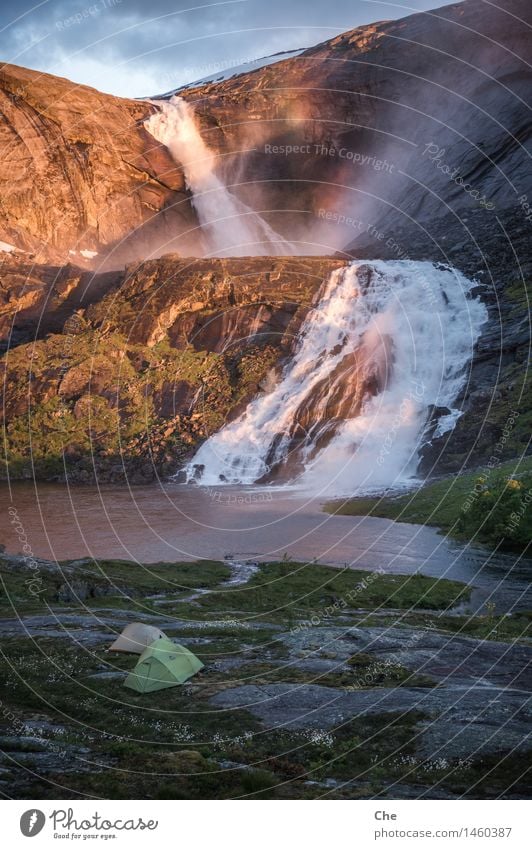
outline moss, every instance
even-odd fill
[[[369,608],[446,609],[467,598],[470,589],[457,582],[417,575],[406,576],[364,572],[346,568],[341,570],[315,564],[277,562],[260,565],[259,571],[245,586],[229,589],[222,593],[212,593],[198,600],[198,606],[204,610],[237,611],[241,620],[265,617],[294,622],[316,616],[320,620],[342,614],[346,609],[361,607]]]
[[[241,778],[242,787],[246,795],[258,797],[262,795],[267,797],[271,794],[265,794],[265,791],[271,791],[279,781],[279,778],[271,771],[263,769],[250,769],[242,773]]]
[[[274,347],[242,346],[226,354],[174,348],[166,338],[152,348],[132,343],[117,331],[101,335],[90,327],[75,336],[54,335],[35,343],[20,346],[4,356],[6,422],[4,430],[3,476],[9,471],[13,479],[31,476],[47,479],[67,476],[80,482],[122,478],[137,459],[146,460],[148,479],[152,479],[154,465],[162,474],[173,473],[202,439],[222,427],[231,411],[252,393],[280,354]],[[172,389],[179,383],[190,386],[189,396],[172,411]],[[82,465],[85,458],[91,461],[88,468]],[[196,398],[191,410],[191,397]]]
[[[398,663],[375,661],[374,657],[362,653],[358,653],[348,660],[349,670],[340,669],[327,672],[318,672],[298,667],[291,661],[272,663],[251,663],[242,665],[234,674],[232,685],[243,684],[265,685],[282,682],[289,683],[312,684],[328,687],[350,690],[370,688],[405,686],[412,687],[435,687],[435,682],[427,676],[419,675],[409,670]],[[339,667],[344,665],[339,663]]]
[[[189,563],[137,565],[128,561],[113,560],[81,561],[73,569],[68,561],[52,571],[41,569],[34,571],[20,569],[7,558],[0,558],[0,606],[6,613],[15,610],[19,614],[42,610],[44,604],[53,605],[56,610],[61,606],[61,590],[69,590],[73,600],[77,596],[89,607],[96,605],[126,609],[131,609],[131,599],[142,597],[142,609],[160,613],[160,609],[144,597],[150,594],[165,594],[175,597],[188,594],[191,590],[213,588],[227,579],[231,570],[226,564],[215,561],[202,561]],[[37,576],[38,592],[37,597],[30,592],[30,584]],[[71,600],[63,604],[72,604]]]
[[[484,640],[489,639],[501,641],[528,639],[532,636],[532,611],[522,611],[517,613],[501,615],[494,615],[493,611],[482,615],[466,617],[454,616],[450,617],[440,616],[434,620],[438,629],[449,632]]]
[[[475,799],[509,798],[528,798],[530,791],[530,783],[532,776],[529,752],[510,752],[476,758],[465,763],[460,761],[449,764],[447,768],[440,770],[440,776],[434,774],[432,780],[441,782],[441,785],[456,794]]]

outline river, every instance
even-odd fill
[[[321,501],[305,498],[298,489],[243,486],[212,488],[172,484],[134,488],[74,488],[59,484],[18,483],[0,496],[0,541],[9,553],[22,553],[22,542],[11,523],[10,507],[16,510],[33,555],[56,560],[90,557],[97,558],[119,558],[143,563],[232,557],[235,561],[277,559],[287,556],[296,561],[316,561],[325,564],[369,570],[383,568],[386,572],[408,574],[420,573],[463,581],[475,588],[472,598],[473,609],[479,609],[488,601],[495,601],[498,611],[531,608],[526,593],[531,562],[455,542],[431,527],[400,523],[374,517],[347,517],[324,514]]]

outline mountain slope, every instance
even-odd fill
[[[478,210],[505,212],[523,196],[532,197],[530,94],[532,46],[527,26],[532,14],[527,0],[506,0],[501,9],[481,0],[467,0],[442,9],[358,28],[286,59],[223,80],[187,88],[180,93],[197,109],[206,141],[220,156],[219,172],[248,205],[264,211],[282,235],[302,240],[300,253],[326,253],[365,241],[374,228],[388,238],[397,227],[417,231],[451,214]],[[112,250],[114,263],[170,248],[185,253],[201,253],[196,216],[179,167],[141,124],[155,108],[148,102],[115,98],[59,78],[6,65],[0,72],[0,184],[3,202],[0,212],[0,240],[33,252],[48,261],[74,257],[79,264],[99,263]],[[79,251],[99,253],[92,258]]]
[[[228,179],[246,186],[242,189],[260,208],[277,210],[277,229],[326,242],[327,246],[344,247],[372,225],[388,234],[396,227],[421,228],[452,211],[509,209],[523,193],[532,196],[530,91],[532,80],[532,42],[526,22],[532,22],[532,11],[527,0],[508,0],[499,8],[479,0],[468,0],[430,12],[412,15],[401,20],[361,27],[303,52],[300,56],[237,77],[182,92],[201,116],[208,143],[220,151]],[[347,214],[363,225],[337,226],[340,214]],[[300,210],[298,227],[294,226],[294,210]],[[470,189],[466,191],[459,183],[460,176]],[[329,224],[322,212],[335,216]]]
[[[477,281],[489,314],[459,405],[465,411],[452,432],[427,444],[421,464],[424,473],[449,472],[529,452],[532,423],[532,387],[528,370],[531,345],[530,309],[532,194],[530,93],[532,46],[526,22],[532,15],[526,0],[506,0],[502,9],[481,0],[468,0],[442,9],[356,29],[279,63],[182,92],[195,109],[207,144],[219,155],[219,173],[242,200],[265,215],[279,231],[297,241],[298,252],[370,258],[428,260],[453,264]],[[293,260],[258,258],[230,268],[218,260],[202,259],[191,278],[188,259],[166,257],[121,271],[90,275],[86,265],[117,267],[125,261],[165,253],[169,246],[181,254],[202,253],[197,217],[180,167],[141,125],[157,106],[112,97],[25,69],[5,67],[0,74],[1,240],[34,253],[41,265],[34,265],[32,255],[6,253],[0,272],[0,329],[3,345],[11,347],[1,364],[6,376],[6,422],[15,474],[28,472],[28,402],[33,401],[31,429],[41,436],[41,458],[52,457],[53,475],[62,463],[62,414],[72,430],[71,456],[86,464],[94,440],[113,469],[115,450],[150,462],[150,441],[131,442],[153,425],[164,456],[167,414],[177,397],[181,417],[205,376],[204,366],[228,339],[247,339],[258,322],[274,335],[266,361],[268,368],[286,353],[286,334],[297,333],[302,311],[324,276]],[[213,374],[216,427],[247,397],[238,378],[238,361],[224,361]],[[220,306],[215,297],[229,298],[228,279],[247,274],[245,300]],[[168,433],[181,446],[168,462],[173,469],[190,434],[189,422],[181,418]],[[125,362],[127,397],[120,396],[112,366]],[[85,426],[92,395],[101,427],[94,435]],[[65,403],[59,387],[73,364],[77,369]],[[288,295],[285,281],[299,274],[304,291]],[[99,347],[94,384],[90,380],[95,339]],[[36,349],[38,380],[27,366]],[[434,410],[428,439],[442,410]],[[188,297],[198,284],[202,297]]]
[[[0,361],[3,401],[1,414],[3,429],[1,477],[55,479],[66,476],[74,482],[104,481],[146,483],[159,474],[174,473],[195,446],[237,412],[258,391],[262,382],[290,351],[313,298],[330,272],[345,264],[345,260],[321,258],[246,258],[195,260],[168,255],[160,259],[132,265],[120,272],[93,275],[71,266],[67,275],[52,267],[34,267],[30,281],[36,302],[8,317],[15,327],[16,340]],[[25,269],[12,267],[12,289]]]
[[[31,252],[46,261],[75,257],[82,265],[91,254],[116,248],[115,265],[128,256],[147,252],[156,238],[163,244],[178,232],[197,224],[188,200],[182,175],[165,149],[157,148],[141,123],[153,110],[152,105],[109,96],[87,87],[75,85],[67,80],[5,64],[0,71],[0,189],[2,200],[0,211],[0,238],[20,249]],[[121,241],[131,233],[133,245],[129,253]],[[156,218],[157,234],[150,230],[150,223]],[[169,211],[159,215],[163,207]]]

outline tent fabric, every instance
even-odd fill
[[[160,639],[167,639],[166,635],[157,627],[138,622],[134,622],[127,625],[119,636],[108,650],[114,651],[135,653],[141,655],[149,645]]]
[[[185,647],[166,638],[157,640],[153,643],[143,652],[134,669],[127,677],[124,683],[127,687],[141,693],[153,692],[183,683],[203,668],[204,664],[191,652]]]

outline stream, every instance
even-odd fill
[[[530,600],[526,597],[531,561],[452,541],[432,527],[400,523],[374,517],[333,516],[323,512],[323,501],[306,498],[298,489],[286,487],[226,486],[217,489],[169,483],[146,487],[71,488],[61,484],[17,483],[0,495],[0,541],[9,553],[21,553],[26,539],[18,538],[8,508],[15,509],[32,554],[46,559],[119,558],[144,563],[230,558],[236,561],[279,560],[286,556],[295,561],[310,561],[371,571],[382,568],[388,573],[407,574],[418,573],[461,581],[474,587],[470,609],[479,610],[487,601],[495,603],[498,613],[530,608]]]

